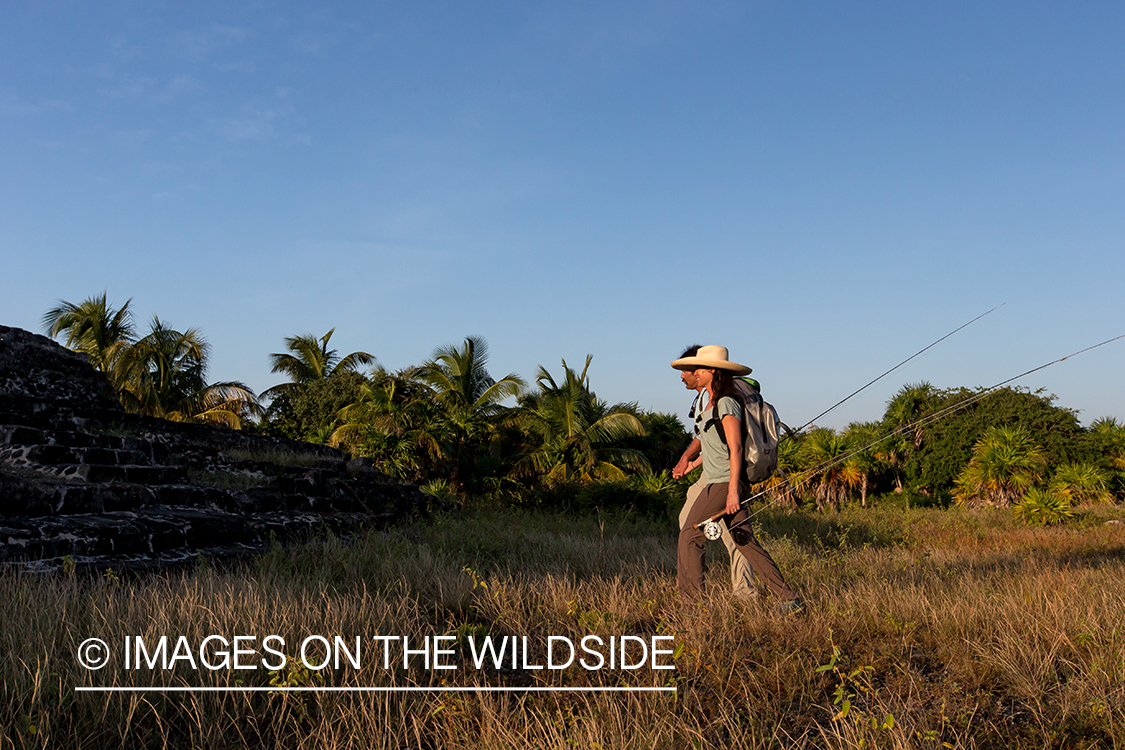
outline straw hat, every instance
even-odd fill
[[[676,360],[671,363],[672,368],[680,370],[690,370],[700,367],[714,368],[728,370],[737,375],[746,375],[752,372],[752,368],[739,364],[730,362],[727,347],[715,345],[707,345],[699,348],[697,355]]]

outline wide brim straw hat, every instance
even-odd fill
[[[703,367],[728,370],[737,375],[747,375],[753,371],[750,367],[729,361],[729,354],[726,347],[715,345],[707,345],[699,348],[696,355],[675,360],[670,364],[674,368],[680,370],[692,370],[699,367]]]

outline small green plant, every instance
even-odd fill
[[[195,555],[195,569],[198,575],[205,577],[210,577],[214,572],[210,560],[201,549],[197,549]]]
[[[617,633],[630,633],[631,629],[629,622],[615,612],[594,610],[585,610],[579,609],[575,601],[569,601],[567,615],[577,615],[578,626],[590,632]]]
[[[469,575],[473,582],[473,590],[478,589],[476,588],[488,589],[488,583],[481,579],[475,571],[469,567],[466,566],[462,568],[462,572]]]
[[[1014,506],[1015,516],[1029,525],[1043,526],[1056,524],[1071,520],[1074,516],[1069,500],[1064,495],[1049,489],[1033,488]]]
[[[138,430],[130,426],[119,424],[114,424],[104,428],[104,435],[114,437],[127,437],[129,438],[140,437]]]
[[[448,481],[441,479],[435,479],[420,486],[419,489],[422,493],[438,499],[444,499],[449,497],[453,494],[450,490]]]
[[[458,648],[463,648],[468,644],[470,640],[482,639],[490,635],[490,629],[485,625],[466,622],[461,624],[456,628],[448,633],[456,638],[456,644]]]
[[[270,685],[282,690],[270,691],[270,695],[283,697],[293,710],[292,718],[299,727],[313,724],[313,709],[304,693],[294,693],[287,690],[293,688],[311,688],[325,684],[323,673],[310,670],[301,659],[287,656],[285,666],[278,670],[270,672]]]
[[[635,475],[632,481],[637,488],[644,492],[654,494],[665,494],[670,493],[676,488],[677,483],[672,479],[669,470],[664,470],[659,473],[645,472]]]
[[[270,671],[270,685],[280,688],[307,687],[312,687],[324,684],[323,674],[309,669],[302,660],[295,657],[286,656],[286,666],[278,670]]]
[[[39,734],[39,719],[36,713],[24,713],[18,715],[16,728],[21,734],[25,734],[29,736],[35,736]]]
[[[866,716],[853,705],[862,696],[874,697],[877,693],[872,684],[873,667],[867,664],[848,671],[841,665],[846,659],[841,649],[832,643],[832,655],[827,663],[815,668],[817,673],[830,673],[835,677],[837,684],[833,696],[833,703],[837,710],[831,720],[838,721],[850,718],[856,725],[867,724],[871,729],[888,731],[894,728],[894,714],[888,713],[880,720],[876,715]]]

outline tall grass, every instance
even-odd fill
[[[2,747],[397,748],[477,747],[610,748],[767,747],[1005,748],[1024,747],[1125,748],[1125,527],[1100,523],[1121,510],[1105,507],[1066,527],[1029,529],[994,511],[944,511],[880,507],[811,516],[760,514],[760,537],[810,606],[802,617],[776,614],[768,600],[750,604],[730,598],[722,549],[716,546],[704,601],[682,608],[675,591],[674,533],[663,523],[624,515],[573,518],[546,513],[482,510],[367,535],[351,544],[328,538],[268,553],[234,569],[202,566],[188,573],[126,577],[0,575],[0,650]],[[483,636],[673,635],[679,648],[674,671],[567,671],[381,669],[304,671],[293,664],[281,671],[126,671],[118,660],[99,672],[86,672],[76,664],[76,646],[88,637],[186,636],[195,643],[211,635],[284,635],[290,656],[305,634],[436,636]],[[437,693],[415,694],[329,693],[75,693],[80,685],[233,685],[237,679],[248,685],[457,685],[676,686],[677,693]]]

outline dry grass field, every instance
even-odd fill
[[[723,549],[715,545],[705,601],[683,608],[675,595],[674,533],[667,523],[629,516],[568,517],[544,512],[475,509],[350,541],[324,539],[238,564],[155,575],[0,575],[1,748],[770,748],[1125,748],[1125,529],[1123,508],[1103,507],[1062,528],[1032,529],[1015,523],[1009,512],[913,509],[884,505],[829,514],[759,514],[761,538],[809,605],[804,615],[780,615],[765,601],[746,603],[729,598]],[[469,639],[524,634],[540,647],[550,635],[578,640],[587,635],[673,636],[675,670],[473,668],[468,662]],[[193,669],[185,658],[169,669],[125,669],[120,645],[126,636],[184,638],[192,645],[214,635],[282,635],[287,662],[284,669]],[[365,654],[363,666],[306,670],[296,657],[301,639],[311,634],[353,636],[452,636],[457,670],[426,669],[418,657],[407,670]],[[670,692],[83,692],[75,687],[471,687],[676,687]],[[78,645],[91,636],[108,640],[113,656],[105,669],[87,672],[77,662]]]

